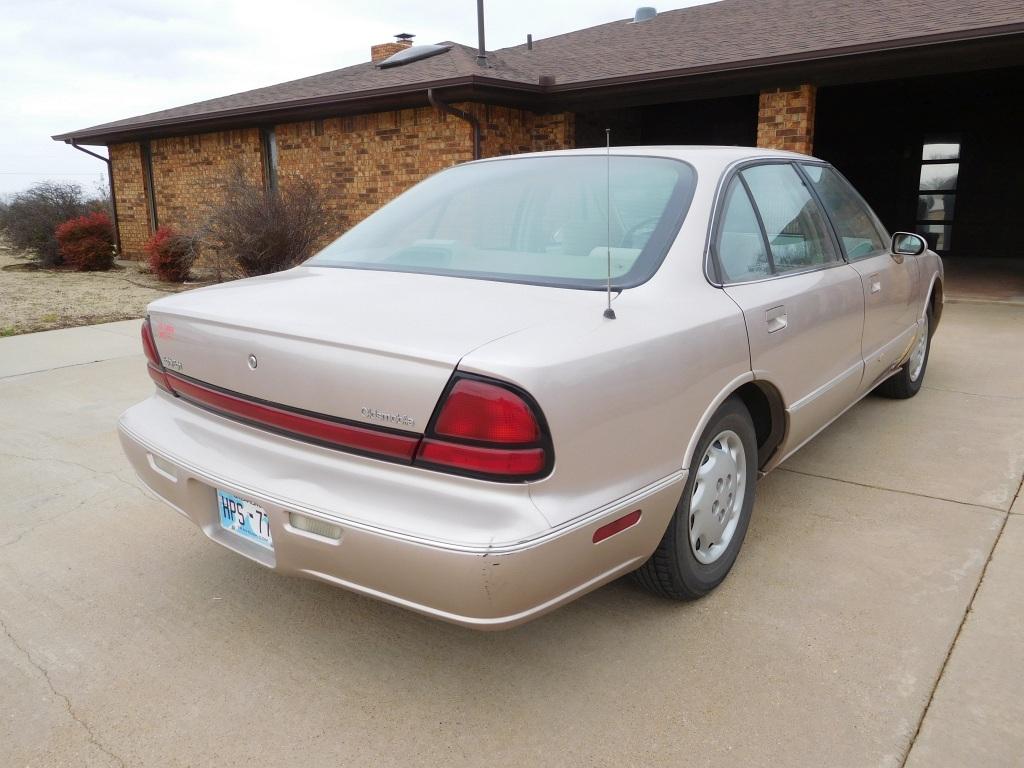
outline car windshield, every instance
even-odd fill
[[[686,163],[665,158],[615,155],[577,155],[521,158],[460,165],[430,177],[373,214],[308,261],[307,265],[436,274],[598,290],[607,284],[609,252],[613,287],[635,287],[655,274],[682,222],[694,191],[696,172]]]

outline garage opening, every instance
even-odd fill
[[[1019,212],[1024,160],[1020,139],[1024,134],[1024,111],[1019,94],[1024,92],[1024,67],[819,88],[815,132],[815,154],[835,164],[859,189],[891,231],[918,231],[944,258],[948,271],[947,294],[1024,300],[1024,230]]]

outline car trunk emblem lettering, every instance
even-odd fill
[[[409,416],[404,414],[381,411],[375,408],[369,408],[363,407],[360,412],[364,418],[379,420],[393,423],[412,428],[415,424],[415,420]]]

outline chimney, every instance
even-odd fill
[[[378,62],[388,58],[394,54],[411,47],[414,35],[406,33],[395,34],[396,41],[379,44],[371,46],[371,62]]]

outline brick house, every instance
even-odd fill
[[[222,196],[225,179],[236,168],[270,187],[296,176],[313,180],[324,188],[338,234],[420,179],[454,163],[502,154],[601,145],[609,126],[616,145],[701,143],[757,145],[814,153],[837,164],[864,193],[889,228],[921,231],[945,255],[1005,255],[1020,252],[1011,227],[1024,161],[1017,145],[1024,132],[1024,7],[1004,0],[898,0],[726,0],[607,24],[489,52],[454,43],[412,47],[407,36],[371,48],[371,61],[324,74],[54,136],[57,141],[108,147],[120,246],[127,257],[140,258],[142,244],[158,224],[191,229]]]

